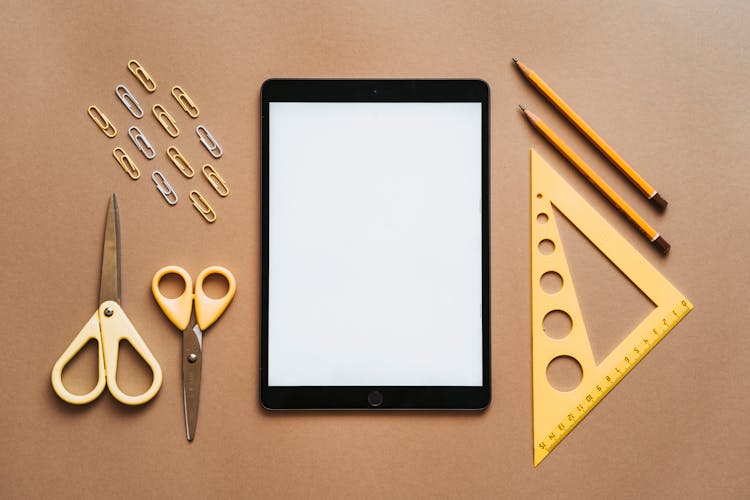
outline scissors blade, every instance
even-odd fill
[[[121,303],[120,256],[120,236],[119,213],[117,200],[117,196],[113,192],[110,201],[106,218],[101,270],[99,304],[109,300]]]
[[[197,424],[202,368],[202,340],[203,334],[193,316],[190,324],[187,329],[183,331],[183,357],[182,361],[183,373],[183,389],[185,422],[188,441],[192,441],[195,435]]]

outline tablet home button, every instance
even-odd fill
[[[376,390],[372,391],[368,394],[368,401],[369,405],[373,407],[377,407],[381,405],[383,402],[383,397],[382,393]]]

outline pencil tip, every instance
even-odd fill
[[[518,64],[518,59],[515,57],[512,58],[512,59],[515,64]]]
[[[520,104],[519,105],[519,109],[520,107],[521,111],[525,112],[526,111],[526,107],[524,105]]]

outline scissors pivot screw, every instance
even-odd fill
[[[198,357],[195,353],[192,353],[188,355],[188,360],[190,363],[194,363],[197,361]]]
[[[112,316],[114,311],[113,310],[111,307],[106,307],[104,310],[104,312],[105,316],[110,317]]]

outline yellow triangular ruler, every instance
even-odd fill
[[[534,464],[538,465],[637,363],[692,309],[693,305],[617,232],[558,174],[532,149],[531,154],[531,250],[533,401]],[[577,298],[555,218],[553,207],[563,214],[657,306],[653,309],[602,362],[596,363]],[[582,369],[582,380],[574,390],[564,392],[553,389],[547,378],[547,368],[552,360],[560,356],[570,356],[578,361]],[[550,311],[564,311],[571,317],[572,329],[563,339],[552,339],[543,330],[543,320]],[[541,287],[541,276],[548,272],[558,274],[563,284],[556,293],[549,293]]]

